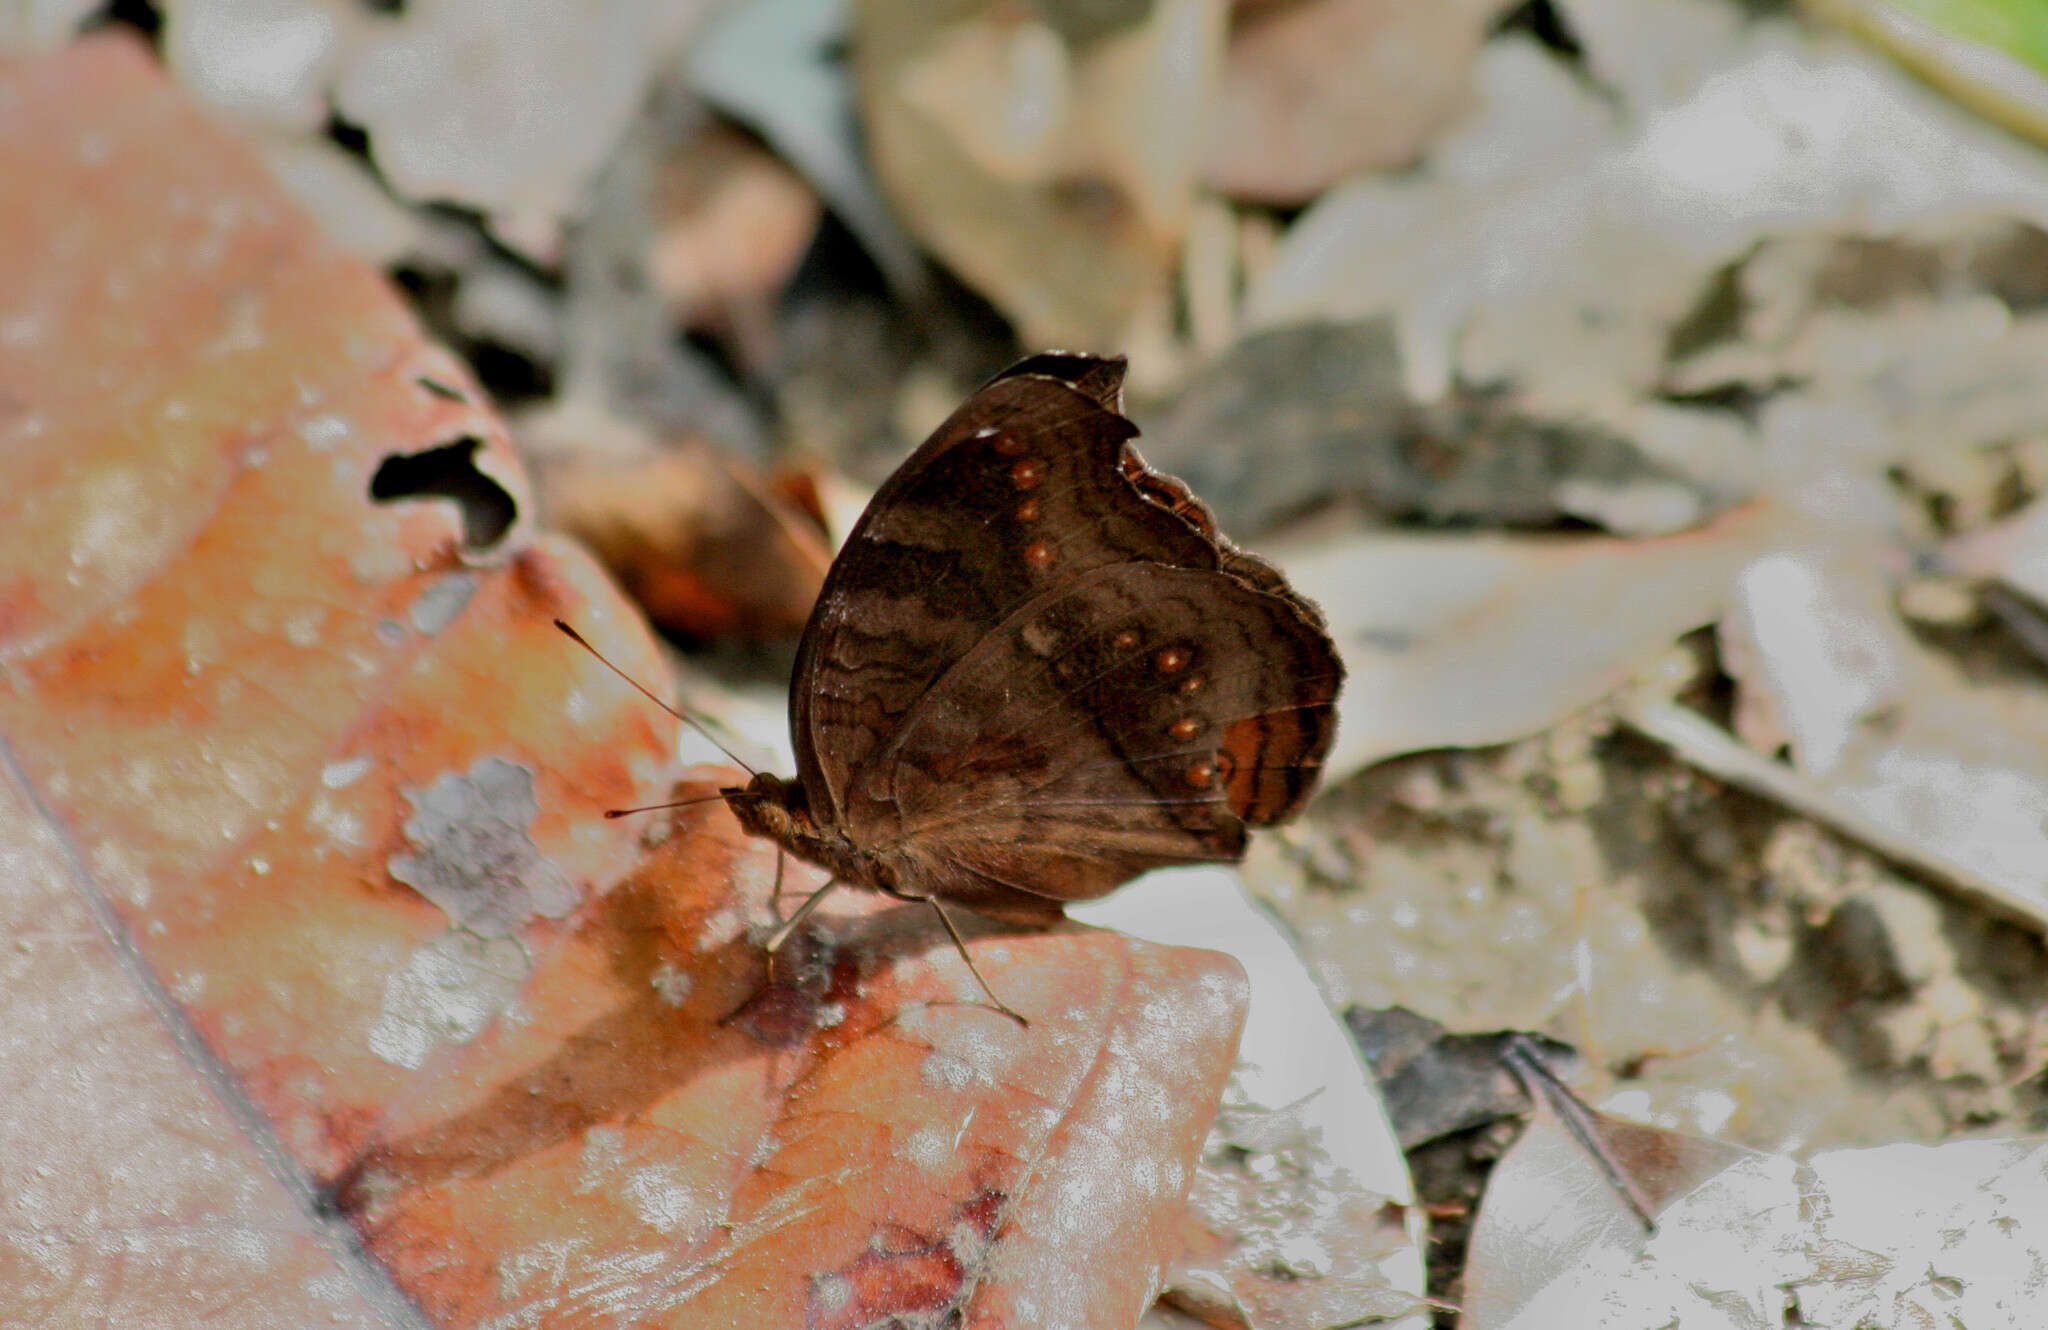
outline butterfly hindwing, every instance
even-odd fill
[[[1247,826],[1284,820],[1306,799],[1334,733],[1334,703],[1342,672],[1319,627],[1281,598],[1214,570],[1130,562],[1097,569],[1029,601],[936,681],[868,769],[888,781],[857,779],[854,789],[882,796],[851,803],[847,824],[858,840],[922,845],[941,865],[1001,866],[1001,876],[1036,894],[1076,900],[1102,894],[1140,870],[1165,864],[1240,858]]]

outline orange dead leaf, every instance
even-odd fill
[[[686,809],[640,870],[613,890],[522,994],[523,1022],[499,1026],[463,1052],[429,1090],[390,1115],[339,1191],[343,1205],[362,1214],[371,1247],[437,1315],[453,1324],[534,1316],[549,1324],[581,1324],[612,1308],[658,1324],[864,1326],[898,1315],[961,1313],[967,1325],[1132,1324],[1156,1291],[1241,1013],[1242,982],[1230,961],[1210,953],[1154,947],[1081,926],[976,939],[975,960],[998,990],[1033,1019],[1027,1032],[992,1010],[927,911],[881,900],[851,901],[781,963],[786,986],[764,993],[758,926],[769,922],[773,851],[744,837],[717,802]],[[503,1274],[506,1252],[535,1258],[514,1280]],[[709,783],[678,788],[677,798],[714,792]]]
[[[531,539],[525,480],[462,366],[429,345],[386,286],[283,202],[255,159],[183,100],[132,41],[106,36],[45,60],[0,63],[0,178],[22,183],[0,214],[0,856],[0,908],[17,948],[0,981],[10,1019],[0,1065],[30,1086],[0,1125],[10,1179],[0,1251],[0,1320],[137,1324],[200,1312],[248,1326],[427,1314],[450,1326],[516,1313],[522,1324],[855,1325],[890,1311],[959,1307],[968,1325],[1130,1324],[1158,1286],[1199,1142],[1234,1047],[1242,985],[1228,961],[1082,929],[975,941],[977,964],[1035,1023],[1027,1033],[989,1012],[924,918],[875,907],[826,917],[790,988],[720,1026],[762,973],[747,927],[765,920],[773,860],[714,804],[686,812],[653,856],[602,808],[643,801],[667,765],[668,721],[551,628],[565,616],[631,673],[658,678],[651,640],[591,561],[567,543]]]
[[[822,528],[774,491],[756,469],[700,438],[684,438],[661,450],[622,460],[572,455],[545,458],[536,478],[551,524],[588,542],[636,602],[662,627],[686,637],[795,637],[807,621],[831,558]]]

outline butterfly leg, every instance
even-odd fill
[[[780,900],[784,892],[784,873],[787,855],[782,846],[776,845],[776,868],[770,898],[771,909],[779,923],[782,922]]]
[[[774,957],[792,934],[839,884],[836,878],[829,880],[810,895],[787,920],[783,921],[770,936],[763,946],[769,961],[771,984],[773,980]],[[778,855],[778,879],[781,859]]]
[[[909,902],[923,902],[929,904],[937,915],[966,966],[995,1008],[1025,1028],[1029,1027],[1029,1020],[999,998],[975,965],[965,945],[963,937],[937,896],[907,894],[884,887],[879,888],[892,897]]]
[[[731,1023],[769,992],[777,987],[776,964],[777,955],[788,940],[822,901],[840,884],[832,878],[810,894],[792,915],[778,925],[763,946],[767,971],[766,982],[736,1008],[718,1021],[721,1026]],[[778,854],[778,891],[781,858]]]

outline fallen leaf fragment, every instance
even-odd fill
[[[1322,606],[1351,673],[1335,747],[1326,766],[1333,779],[1395,754],[1429,748],[1500,743],[1539,731],[1625,682],[1680,636],[1719,618],[1739,569],[1773,544],[1780,519],[1768,505],[1752,502],[1693,532],[1647,539],[1425,535],[1379,532],[1274,553],[1295,586]]]
[[[1409,399],[1387,319],[1352,323],[1310,322],[1254,331],[1200,369],[1168,405],[1141,414],[1147,460],[1207,495],[1225,527],[1250,534],[1335,501],[1391,522],[1417,519],[1430,524],[1523,527],[1554,526],[1572,517],[1601,523],[1624,535],[1664,534],[1693,526],[1720,503],[1715,488],[1677,472],[1614,431],[1588,422],[1531,419],[1497,394],[1457,390],[1438,403],[1419,403]]]
[[[1464,1317],[1473,1330],[1528,1330],[1559,1326],[1659,1326],[1699,1316],[1704,1324],[1726,1324],[1730,1312],[1760,1326],[1777,1323],[1784,1300],[1780,1285],[1798,1275],[1805,1234],[1799,1224],[1797,1166],[1792,1160],[1594,1113],[1591,1124],[1633,1186],[1647,1199],[1659,1229],[1651,1236],[1595,1156],[1539,1094],[1528,1130],[1491,1174],[1466,1256]]]
[[[1250,983],[1250,1006],[1225,1102],[1197,1164],[1185,1225],[1186,1247],[1169,1276],[1166,1297],[1176,1305],[1203,1312],[1218,1324],[1245,1324],[1256,1330],[1315,1330],[1328,1325],[1395,1320],[1421,1306],[1423,1221],[1400,1149],[1353,1045],[1288,940],[1229,870],[1203,868],[1153,871],[1102,900],[1075,907],[1072,916],[1162,943],[1220,950],[1238,959]]]
[[[2021,0],[1810,0],[1804,0],[1808,9],[1861,35],[1894,56],[1903,65],[1988,118],[2038,142],[2048,141],[2048,82],[2043,82],[2044,42],[2040,14]]]
[[[899,294],[916,297],[926,285],[925,264],[908,235],[889,210],[863,156],[848,62],[841,58],[850,16],[841,0],[754,0],[748,4],[726,6],[710,18],[685,55],[687,78],[693,89],[716,107],[756,130],[795,166],[853,232]]]
[[[1848,813],[1826,819],[1915,864],[1939,865],[1938,878],[1967,888],[2038,929],[2048,927],[2048,767],[2039,756],[2048,740],[2048,716],[2036,689],[1969,680],[1954,663],[1917,641],[1892,606],[1890,591],[1877,571],[1884,552],[1866,541],[1862,555],[1828,558],[1809,548],[1789,547],[1749,565],[1738,581],[1735,610],[1722,625],[1725,666],[1739,683],[1738,717],[1769,753],[1788,737],[1797,779],[1778,782],[1816,813],[1828,805]],[[1693,732],[1683,725],[1670,727],[1681,743]]]
[[[1493,19],[1508,6],[1501,0],[1461,0],[1457,3],[1413,7],[1388,0],[1310,0],[1306,3],[1238,5],[1218,86],[1203,177],[1221,193],[1278,204],[1302,204],[1342,177],[1365,169],[1404,166],[1419,154],[1430,136],[1465,108],[1471,61]]]
[[[961,1325],[1136,1323],[1177,1245],[1182,1199],[1236,1041],[1243,985],[1230,962],[1207,952],[1156,947],[1076,925],[970,943],[987,981],[1033,1020],[1026,1031],[992,1010],[926,910],[875,899],[821,909],[822,926],[783,955],[785,988],[766,991],[758,934],[771,919],[774,851],[743,836],[717,801],[684,810],[644,866],[612,890],[520,993],[524,1020],[495,1026],[390,1114],[339,1189],[375,1251],[438,1318],[455,1324],[521,1318],[568,1323],[603,1312],[655,1324],[870,1325],[894,1316],[961,1317]]]
[[[758,368],[774,361],[774,305],[813,241],[822,213],[819,198],[801,178],[747,134],[721,123],[705,122],[679,137],[662,156],[650,200],[655,236],[648,271],[678,325],[722,336]]]
[[[1490,54],[1479,63],[1479,110],[1437,146],[1428,168],[1404,180],[1364,179],[1330,189],[1293,224],[1245,305],[1254,325],[1392,314],[1404,365],[1419,398],[1432,399],[1454,383],[1513,383],[1543,415],[1612,413],[1616,399],[1656,392],[1672,333],[1711,290],[1716,274],[1770,236],[1844,222],[1877,234],[1974,208],[2039,223],[2048,216],[2048,179],[2037,154],[1971,119],[1858,47],[1777,21],[1744,24],[1725,4],[1584,2],[1566,7],[1602,85],[1624,90],[1625,119],[1606,109],[1556,60]],[[1889,434],[1884,410],[1875,410],[1870,429]]]
[[[1477,1330],[1684,1325],[1813,1325],[1895,1330],[1938,1324],[2017,1327],[2030,1323],[2048,1289],[2048,1146],[2039,1140],[1956,1141],[1933,1147],[1903,1144],[1823,1153],[1806,1162],[1596,1114],[1593,1127],[1626,1173],[1651,1197],[1657,1229],[1648,1235],[1585,1148],[1546,1105],[1492,1176],[1467,1258],[1465,1321]]]
[[[672,632],[697,639],[795,637],[807,620],[831,558],[823,531],[777,493],[751,465],[699,437],[685,437],[658,451],[652,447],[621,458],[555,449],[539,459],[536,482],[550,524],[587,542],[652,620]],[[529,420],[521,433],[530,443],[540,432],[560,433],[568,421]]]
[[[191,1057],[193,1037],[115,934],[110,935],[92,905],[96,887],[11,764],[0,768],[0,935],[8,939],[0,980],[7,1015],[0,1036],[0,1077],[8,1087],[0,1127],[0,1318],[19,1326],[206,1324],[235,1330],[311,1324],[370,1330],[398,1323],[406,1309],[381,1274],[360,1258],[346,1225],[312,1214],[305,1191],[278,1172],[274,1141],[253,1130],[248,1103]]]
[[[701,11],[699,7],[625,0],[589,7],[553,0],[525,0],[513,7],[470,0],[425,0],[369,25],[339,74],[333,97],[338,113],[367,132],[378,169],[401,195],[417,201],[451,201],[487,212],[497,235],[522,251],[546,260],[555,257],[562,226],[579,212],[593,176],[637,109],[662,56],[675,51]]]
[[[959,1308],[967,1324],[1136,1323],[1177,1247],[1184,1195],[1237,1038],[1243,983],[1227,959],[1080,928],[974,942],[982,971],[1036,1021],[1028,1032],[991,1012],[924,912],[851,901],[789,952],[794,981],[721,1025],[764,977],[750,925],[766,920],[775,861],[714,803],[688,812],[653,858],[642,858],[644,827],[599,812],[644,800],[668,768],[669,722],[551,627],[568,617],[631,675],[661,677],[651,638],[587,557],[563,540],[533,540],[524,477],[460,365],[426,345],[390,290],[283,202],[256,159],[171,89],[133,41],[102,37],[47,61],[0,64],[0,173],[39,184],[0,215],[0,472],[0,621],[0,731],[8,805],[6,906],[57,921],[42,964],[32,932],[0,979],[20,1020],[4,1050],[55,1089],[89,1083],[107,1092],[30,1118],[35,1157],[86,1162],[86,1182],[11,1187],[28,1288],[128,1323],[148,1323],[193,1289],[272,1325],[411,1305],[461,1325],[501,1311],[557,1320],[632,1308],[672,1325],[832,1323]],[[111,1213],[92,1161],[115,1133],[183,1192]],[[196,1257],[159,1219],[262,1229],[264,1242],[170,1284]],[[58,1013],[41,987],[68,976],[95,1000]],[[133,1114],[190,1106],[174,1132]],[[332,1222],[338,1200],[376,1262]],[[63,901],[45,903],[55,855]]]
[[[858,96],[876,174],[897,211],[917,237],[1014,321],[1026,343],[1108,351],[1120,345],[1143,309],[1163,298],[1186,219],[1202,145],[1199,132],[1222,49],[1223,7],[1219,0],[1158,0],[1133,20],[1109,27],[1080,4],[1022,16],[997,5],[976,4],[936,22],[927,6],[897,0],[866,0],[855,8],[854,38]]]

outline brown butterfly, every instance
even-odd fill
[[[768,940],[770,956],[831,890],[848,884],[931,905],[958,946],[947,902],[1010,922],[1044,927],[1060,920],[1065,902],[1098,898],[1154,866],[1241,860],[1249,827],[1285,821],[1306,802],[1333,738],[1342,667],[1317,609],[1268,564],[1228,543],[1203,505],[1178,480],[1149,470],[1128,442],[1138,431],[1119,411],[1124,361],[1048,353],[1018,363],[973,394],[882,486],[839,551],[802,637],[790,687],[796,780],[765,774],[721,793],[744,828],[833,875]]]

